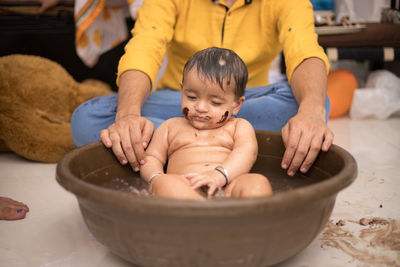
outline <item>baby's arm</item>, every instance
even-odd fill
[[[227,171],[229,176],[229,183],[233,180],[238,176],[249,172],[254,164],[257,158],[258,150],[258,146],[256,137],[254,129],[250,123],[246,120],[242,119],[238,119],[233,138],[234,142],[233,148],[231,152],[222,165]]]
[[[158,174],[163,174],[164,166],[167,160],[168,140],[168,125],[170,120],[163,123],[158,127],[154,133],[146,152],[145,164],[140,166],[140,174],[142,178],[149,183],[151,182],[150,179],[152,179]]]

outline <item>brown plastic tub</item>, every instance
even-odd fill
[[[228,267],[243,266],[267,266],[281,262],[293,256],[302,250],[316,237],[328,220],[333,209],[337,193],[352,183],[357,173],[357,166],[353,157],[343,149],[335,145],[326,153],[321,153],[311,170],[305,175],[288,176],[280,169],[280,163],[284,150],[280,133],[258,131],[259,155],[253,171],[265,174],[271,181],[275,194],[269,197],[248,199],[214,199],[203,202],[197,201],[158,199],[130,192],[133,186],[139,189],[144,185],[137,174],[133,173],[131,169],[120,165],[111,151],[105,148],[100,142],[87,145],[68,153],[58,164],[56,174],[58,182],[67,190],[76,195],[85,222],[96,239],[115,253],[128,261],[143,267],[168,267],[221,266]]]

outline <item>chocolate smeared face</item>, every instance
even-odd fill
[[[182,110],[183,116],[184,114],[185,119],[188,119],[188,115],[189,109],[186,107],[185,106]]]
[[[182,82],[182,99],[181,108],[184,118],[188,121],[190,125],[197,129],[211,129],[218,128],[226,124],[229,120],[231,115],[237,113],[239,103],[236,97],[234,87],[231,80],[230,85],[225,84],[223,89],[218,83],[213,80],[208,78],[201,74],[198,74],[196,68],[194,68],[183,75],[185,76]]]
[[[219,121],[216,123],[220,124],[224,122],[225,122],[228,117],[229,113],[229,111],[226,111]]]

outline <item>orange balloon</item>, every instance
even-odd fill
[[[330,99],[331,103],[331,109],[330,113],[329,118],[336,118],[347,114],[350,109],[352,102],[354,92],[358,87],[358,83],[356,78],[350,71],[343,69],[337,69],[332,71],[328,74],[327,87],[327,93]]]

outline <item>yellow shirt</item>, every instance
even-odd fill
[[[223,0],[145,0],[138,12],[138,17],[132,32],[133,36],[125,48],[125,53],[119,62],[118,77],[126,70],[140,70],[147,74],[154,85],[160,66],[167,51],[168,61],[164,75],[158,83],[157,88],[169,88],[179,90],[184,64],[197,51],[213,46],[231,49],[237,53],[247,65],[249,76],[247,87],[268,85],[268,73],[271,62],[283,49],[287,69],[286,73],[289,81],[295,68],[305,59],[312,57],[317,57],[323,60],[328,72],[329,62],[323,50],[319,45],[314,30],[314,25],[312,5],[309,0],[238,0],[229,10],[225,5]]]

